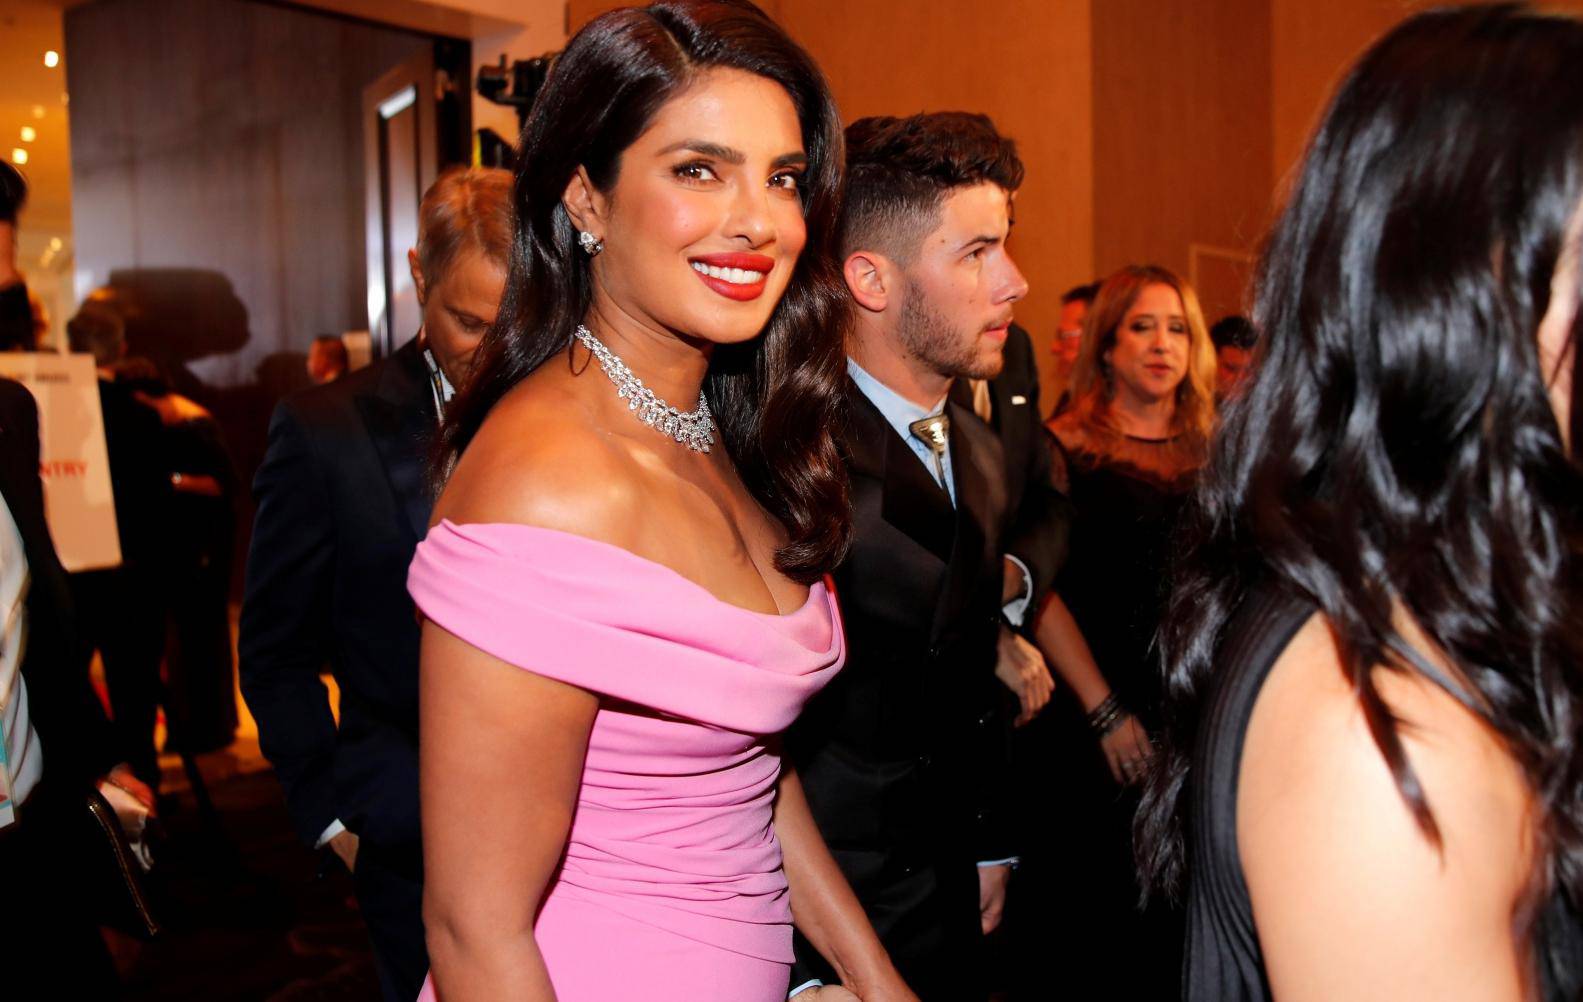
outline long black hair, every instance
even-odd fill
[[[1256,279],[1255,320],[1264,338],[1256,376],[1244,397],[1229,407],[1208,468],[1190,505],[1162,642],[1168,697],[1168,736],[1139,815],[1138,861],[1155,891],[1175,892],[1183,872],[1182,815],[1199,706],[1224,626],[1253,582],[1262,581],[1311,599],[1341,638],[1343,666],[1402,798],[1427,836],[1439,843],[1436,821],[1374,682],[1373,667],[1424,674],[1489,723],[1522,766],[1542,813],[1547,885],[1583,901],[1583,776],[1579,744],[1583,715],[1583,594],[1578,513],[1583,477],[1566,453],[1535,342],[1572,215],[1583,199],[1583,24],[1504,5],[1436,11],[1410,18],[1373,47],[1353,69],[1330,104],[1263,254]],[[1392,626],[1393,604],[1400,603],[1458,670],[1449,678],[1410,648]]]
[[[610,190],[620,169],[621,156],[665,104],[711,67],[730,67],[773,80],[786,90],[799,117],[808,166],[800,187],[808,238],[785,293],[759,339],[716,349],[703,388],[725,447],[754,497],[785,524],[791,540],[775,555],[778,568],[798,580],[811,581],[838,562],[850,534],[847,485],[834,437],[840,425],[844,364],[842,332],[847,300],[835,257],[844,157],[840,120],[823,76],[808,55],[752,4],[739,0],[667,0],[644,8],[616,9],[581,29],[556,61],[523,127],[515,172],[516,230],[506,287],[496,323],[481,343],[466,387],[447,409],[440,443],[442,467],[466,449],[494,404],[541,364],[565,350],[592,302],[591,272],[561,198],[575,170],[582,165],[596,189]]]

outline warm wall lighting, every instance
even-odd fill
[[[58,252],[63,248],[63,241],[59,236],[50,238],[49,245],[50,250]]]
[[[60,61],[60,56],[58,52],[54,50],[49,50],[44,53],[44,66],[51,68],[56,67]]]
[[[32,142],[36,140],[37,136],[36,130],[30,126],[22,126],[20,130],[20,136],[22,141],[27,142]]]
[[[18,165],[25,165],[28,161],[28,151],[22,148],[13,148],[11,158],[13,162]]]
[[[31,108],[32,117],[37,120],[41,120],[45,117],[46,111],[45,107],[39,104],[35,104]]]

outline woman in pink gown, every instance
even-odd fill
[[[424,998],[592,1002],[779,1002],[787,997],[793,921],[842,975],[844,984],[801,991],[799,1000],[911,1000],[817,833],[794,775],[782,772],[776,736],[841,666],[844,640],[826,574],[847,545],[849,510],[833,434],[844,371],[842,289],[832,253],[843,158],[839,120],[818,68],[773,23],[742,1],[676,0],[604,15],[577,34],[555,65],[524,129],[516,183],[517,241],[499,321],[483,342],[467,386],[446,412],[443,436],[451,471],[408,583],[422,615],[421,770],[430,979]]]

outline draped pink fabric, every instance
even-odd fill
[[[733,607],[677,572],[612,545],[557,531],[514,524],[455,524],[443,520],[417,548],[408,587],[421,612],[441,628],[509,663],[601,695],[564,865],[547,898],[535,932],[562,1002],[628,997],[750,1000],[783,998],[791,955],[790,911],[771,814],[780,761],[765,740],[791,723],[804,703],[838,672],[845,651],[833,592],[825,583],[814,584],[803,607],[782,617]],[[698,965],[709,965],[724,994],[699,994]]]

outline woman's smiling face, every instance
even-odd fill
[[[604,249],[592,262],[597,285],[613,306],[629,316],[686,335],[722,344],[750,340],[763,330],[785,290],[807,238],[800,188],[807,161],[798,116],[788,93],[774,81],[735,69],[717,68],[704,72],[691,86],[660,108],[647,130],[623,152],[612,190],[598,194]]]

